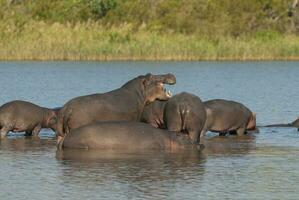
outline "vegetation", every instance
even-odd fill
[[[299,59],[299,7],[297,0],[252,0],[248,1],[240,0],[166,0],[82,0],[0,0],[0,59],[7,60],[35,59],[42,60],[56,59],[73,60],[191,60],[212,60],[235,59],[242,60],[251,59],[255,60],[276,59]]]

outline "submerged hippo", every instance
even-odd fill
[[[296,120],[290,123],[284,124],[275,124],[264,126],[267,127],[294,127],[298,128],[297,130],[299,131],[299,119],[298,117]]]
[[[25,131],[27,135],[32,135],[37,136],[42,128],[50,128],[54,131],[56,130],[57,116],[58,109],[50,109],[39,106],[29,102],[17,100],[16,101],[12,101],[5,104],[0,107],[0,117],[1,137],[5,137],[9,131],[17,132],[21,132]]]
[[[256,127],[256,114],[250,111],[247,107],[242,104],[237,102],[220,99],[214,99],[216,100],[211,100],[204,102],[206,108],[207,116],[205,125],[202,131],[201,136],[205,135],[206,131],[218,132],[222,135],[228,133],[228,132],[232,133],[236,132],[238,136],[239,135],[243,135],[247,130],[254,130]]]
[[[204,126],[206,119],[206,113],[205,108],[200,98],[195,95],[186,92],[182,92],[174,96],[167,101],[156,101],[146,106],[141,117],[141,121],[148,123],[157,128],[166,128],[170,131],[187,133],[193,142],[199,142],[199,137],[202,130]]]
[[[79,149],[113,149],[136,150],[152,150],[156,149],[171,150],[194,149],[195,148],[200,149],[201,145],[193,145],[189,137],[181,134],[176,134],[176,133],[161,129],[157,129],[148,124],[143,123],[139,122],[97,122],[95,123],[86,125],[76,129],[71,130],[69,134],[68,134],[59,141],[58,142],[58,149],[68,148]]]
[[[175,76],[171,74],[157,75],[148,74],[146,75],[139,76],[131,80],[118,89],[106,93],[83,96],[78,97],[71,100],[65,104],[59,113],[59,117],[57,129],[57,135],[62,136],[69,132],[72,129],[97,121],[139,121],[144,107],[147,104],[155,100],[155,99],[166,100],[171,97],[171,93],[166,91],[163,84],[175,84],[176,82]]]

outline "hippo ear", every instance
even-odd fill
[[[151,73],[147,73],[145,76],[145,78],[150,79],[153,75]]]
[[[153,75],[149,73],[147,74],[146,74],[142,80],[142,82],[144,86],[149,85],[149,84],[153,79]]]
[[[148,81],[154,80],[153,79],[153,75],[150,73],[149,73],[145,75],[145,79]]]

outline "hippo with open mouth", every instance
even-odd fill
[[[63,136],[68,133],[73,129],[77,128],[90,123],[101,121],[139,121],[145,105],[157,99],[162,100],[168,100],[172,94],[164,89],[164,84],[169,84],[171,85],[176,83],[176,79],[174,75],[170,74],[159,75],[145,74],[137,77],[129,81],[118,89],[105,93],[77,97],[67,102],[59,112],[57,131],[57,136]]]

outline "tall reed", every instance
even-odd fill
[[[41,21],[29,21],[21,27],[18,27],[12,23],[0,23],[0,42],[0,60],[299,60],[299,36],[291,35],[276,35],[273,37],[266,37],[263,35],[250,36],[238,38],[224,37],[210,38],[195,34],[191,35],[187,35],[176,33],[162,33],[144,30],[141,26],[138,30],[127,24],[117,27],[112,27],[108,29],[101,25],[94,22],[78,23],[74,25],[55,23],[50,25]]]

